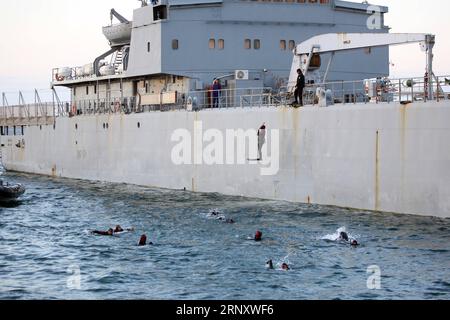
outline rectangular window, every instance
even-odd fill
[[[261,46],[261,43],[259,39],[255,39],[254,42],[254,48],[255,50],[259,50]]]
[[[148,42],[147,45],[147,52],[150,52],[151,46],[150,42]]]
[[[286,40],[280,40],[280,49],[284,51],[285,49],[286,51]]]
[[[172,39],[172,49],[174,50],[178,50],[179,46],[179,42],[178,39],[174,39],[173,41]]]
[[[76,96],[76,87],[74,87],[73,90],[73,95]]]
[[[216,46],[215,39],[209,39],[209,49],[215,49]]]
[[[290,40],[289,43],[289,48],[290,50],[294,50],[295,48],[296,43],[295,42],[294,40]]]
[[[244,48],[247,49],[251,49],[251,40],[249,39],[245,39],[244,44]]]
[[[219,50],[223,50],[225,45],[224,39],[219,39],[218,42],[218,46]]]
[[[145,82],[145,93],[148,93],[149,91],[149,89],[148,82]]]
[[[89,86],[86,86],[86,95],[89,95]]]
[[[94,85],[94,94],[97,94],[97,85]]]

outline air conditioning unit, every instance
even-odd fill
[[[236,70],[235,73],[235,79],[238,80],[249,80],[249,71],[247,70]]]

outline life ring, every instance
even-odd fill
[[[57,74],[56,73],[55,78],[57,81],[63,81],[64,80],[64,76],[59,76],[61,75]]]

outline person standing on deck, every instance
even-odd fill
[[[305,77],[301,69],[298,69],[297,72],[298,76],[295,90],[294,95],[295,100],[293,104],[303,106],[303,93],[305,86]],[[300,98],[300,102],[299,104],[298,98]]]
[[[221,85],[218,79],[215,79],[213,83],[212,92],[213,90],[213,102],[212,107],[215,108],[219,108],[219,100],[221,88]]]

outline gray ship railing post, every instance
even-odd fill
[[[37,89],[35,89],[34,93],[35,113],[35,117],[37,121],[38,118],[38,111],[40,99]]]
[[[439,85],[440,87],[439,78],[440,77],[436,77],[436,94],[437,92],[436,99],[438,103],[440,100]]]
[[[435,44],[435,36],[433,35],[428,35],[426,36],[427,48],[427,64],[428,84],[428,98],[429,100],[433,100],[433,48]]]
[[[353,103],[356,104],[356,85],[354,81],[353,84]]]
[[[24,100],[23,95],[21,91],[19,91],[19,107],[18,105],[19,111],[19,118],[23,118],[23,110],[25,109],[25,105],[26,105]]]
[[[97,79],[96,84],[97,100],[97,105],[94,104],[94,115],[95,115],[97,111],[96,110],[96,106],[98,110],[100,103],[100,91],[99,82]]]

